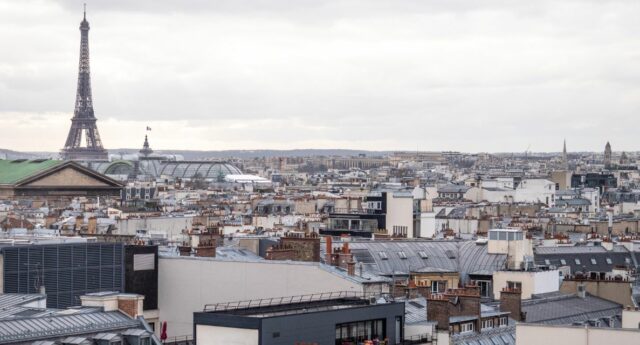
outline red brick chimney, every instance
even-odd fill
[[[513,289],[505,288],[501,290],[500,299],[500,311],[505,312],[510,312],[510,317],[517,321],[525,321],[526,317],[526,313],[522,312],[522,308],[521,304],[522,298],[522,293],[520,289]]]
[[[338,262],[337,264],[339,267],[346,268],[348,263],[353,261],[353,256],[349,248],[349,246],[348,242],[344,242],[341,250],[338,256]]]
[[[325,239],[326,243],[325,256],[325,263],[329,265],[332,265],[332,255],[333,251],[332,244],[332,236],[326,236]]]
[[[427,320],[437,322],[436,328],[442,330],[449,330],[449,300],[445,296],[441,295],[432,295],[427,298]]]
[[[438,321],[437,329],[449,330],[449,318],[453,316],[472,316],[476,317],[476,329],[480,329],[480,319],[481,315],[480,296],[479,288],[475,286],[468,286],[463,288],[449,289],[443,294],[433,294],[428,296],[427,309],[427,319],[431,321]]]
[[[349,276],[355,276],[355,263],[352,259],[351,261],[347,262],[347,271]]]

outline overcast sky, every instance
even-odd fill
[[[198,150],[327,148],[486,151],[560,151],[565,137],[570,151],[601,150],[609,139],[615,151],[639,149],[640,106],[640,1],[586,0],[577,1],[371,0],[223,0],[87,0],[94,107],[105,148],[141,147],[146,126],[151,126],[150,139],[153,148]],[[0,149],[56,151],[63,146],[72,117],[76,87],[82,1],[0,0]]]

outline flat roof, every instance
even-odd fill
[[[375,295],[358,293],[350,291],[341,291],[339,292],[333,292],[305,295],[242,301],[205,305],[203,312],[213,314],[223,314],[256,318],[263,318],[326,311],[341,310],[373,305],[404,304],[403,302],[392,302],[381,296],[376,297]]]

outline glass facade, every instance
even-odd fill
[[[379,319],[375,320],[371,320],[338,324],[335,327],[336,332],[335,345],[355,345],[365,341],[366,340],[372,340],[377,339],[381,341],[385,339],[386,337],[385,325],[386,321],[385,319]]]
[[[337,218],[329,218],[328,228],[332,230],[352,231],[373,232],[378,229],[378,221],[374,219],[359,219]]]

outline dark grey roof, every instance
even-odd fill
[[[570,266],[572,275],[578,272],[610,272],[617,266],[629,267],[634,268],[637,264],[635,253],[630,252],[625,250],[621,250],[622,247],[614,247],[616,250],[608,251],[602,247],[597,246],[593,247],[589,246],[575,246],[573,247],[536,247],[534,255],[534,260],[537,265]]]
[[[468,191],[471,187],[464,185],[455,185],[452,184],[443,186],[437,188],[438,193],[464,193]]]
[[[538,323],[560,325],[571,325],[575,323],[583,323],[592,320],[599,320],[613,318],[616,323],[620,322],[615,316],[622,314],[622,305],[600,298],[586,294],[585,298],[578,297],[577,295],[562,295],[545,298],[528,300],[522,302],[522,309],[526,314],[526,323]]]
[[[573,198],[575,199],[557,200],[556,199],[555,205],[561,207],[566,206],[570,207],[583,206],[588,206],[592,204],[589,200],[581,198]]]
[[[463,279],[470,273],[480,271],[495,271],[504,267],[507,255],[499,254],[488,254],[486,246],[478,245],[473,241],[422,241],[418,240],[408,241],[395,241],[378,240],[374,241],[355,241],[350,243],[355,262],[362,262],[364,270],[379,274],[388,275],[398,272],[406,273],[424,268],[437,269],[460,272]],[[399,253],[404,252],[406,259],[402,258]],[[325,247],[323,245],[320,249],[324,251]]]
[[[465,207],[457,207],[453,209],[452,209],[447,216],[447,218],[454,219],[461,219],[465,218],[467,210],[467,208]]]
[[[452,335],[451,340],[451,344],[458,345],[515,345],[515,325],[510,325],[505,327],[498,327],[485,330],[478,332],[461,333]]]

